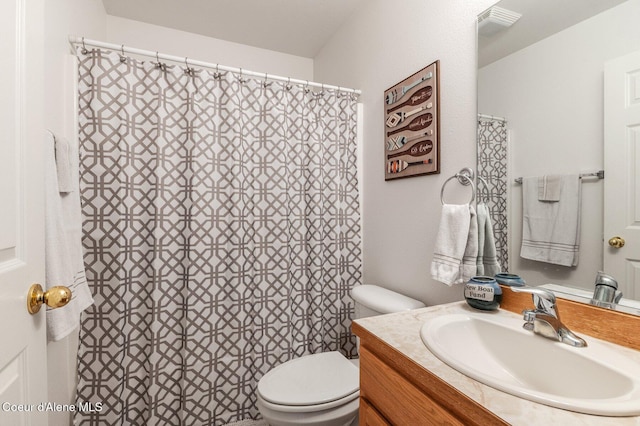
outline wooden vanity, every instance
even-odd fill
[[[445,424],[449,425],[568,424],[601,425],[609,424],[640,425],[640,417],[625,417],[617,418],[588,415],[555,408],[516,397],[482,384],[454,370],[435,357],[424,345],[420,339],[419,330],[424,322],[439,315],[464,312],[470,309],[464,302],[459,302],[377,317],[366,318],[354,321],[353,332],[360,337],[360,426],[397,425],[418,425]],[[518,294],[505,290],[505,310],[517,312],[529,307],[530,298],[523,298]],[[578,307],[581,322],[596,323],[602,328],[602,318],[593,318],[604,314],[608,322],[610,313],[596,307],[594,312]],[[638,329],[640,318],[612,313],[617,321],[613,327],[619,331],[618,327]],[[560,315],[567,324],[576,322],[571,306],[563,306],[565,301],[559,301]],[[614,342],[637,350],[636,341],[620,341],[620,333],[614,333]],[[640,362],[640,352],[625,348],[621,348]],[[593,336],[605,340],[600,331],[596,331]],[[583,326],[579,332],[586,334]]]
[[[465,425],[508,425],[504,421],[433,374],[414,363],[401,353],[355,323],[354,332],[361,338],[360,355],[360,426],[399,425],[428,425],[432,424]]]

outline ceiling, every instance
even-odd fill
[[[502,0],[496,4],[498,6],[523,15],[512,27],[488,37],[480,36],[478,40],[478,66],[482,67],[525,47],[600,13],[627,0]]]
[[[367,0],[102,0],[108,14],[234,42],[304,57],[313,58],[350,16],[359,8],[363,8]]]
[[[298,56],[313,58],[352,14],[366,6],[368,0],[102,0],[108,14],[251,46],[282,52]],[[513,26],[490,37],[479,37],[479,66],[481,67],[621,3],[627,0],[503,0],[496,4],[501,7],[524,15]]]

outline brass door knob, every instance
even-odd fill
[[[622,248],[625,244],[625,240],[622,238],[618,236],[615,236],[608,240],[608,244],[612,247],[617,248]]]
[[[52,308],[58,308],[66,305],[71,300],[72,294],[70,289],[64,286],[56,286],[51,288],[45,292],[40,284],[33,284],[29,290],[27,298],[27,308],[30,314],[34,314],[39,311],[43,303]]]

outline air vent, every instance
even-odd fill
[[[478,33],[483,36],[490,36],[513,25],[522,15],[516,12],[494,6],[484,12],[478,16]]]

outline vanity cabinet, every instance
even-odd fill
[[[442,380],[375,336],[354,322],[353,331],[361,338],[360,355],[360,425],[369,426],[392,425],[429,425],[433,424],[444,425],[508,425],[504,421]]]

